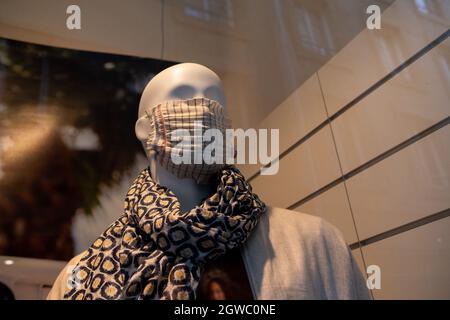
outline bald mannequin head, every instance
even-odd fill
[[[222,106],[226,107],[225,97],[221,80],[215,72],[208,68],[202,65],[193,63],[181,63],[168,68],[164,70],[151,79],[145,88],[142,94],[139,106],[138,118],[144,117],[146,111],[160,103],[173,100],[181,100],[195,98],[206,98],[218,101]]]
[[[182,206],[186,209],[192,208],[196,204],[204,197],[211,192],[211,186],[198,184],[192,179],[179,179],[165,169],[156,161],[154,150],[147,150],[146,144],[151,128],[151,121],[146,117],[146,113],[159,104],[170,101],[177,100],[184,100],[196,98],[205,98],[219,102],[225,109],[226,105],[222,82],[216,73],[204,66],[193,63],[181,63],[164,70],[151,79],[144,90],[142,94],[139,106],[138,119],[135,126],[135,132],[137,137],[141,142],[149,160],[152,177],[156,182],[171,188],[179,198]]]

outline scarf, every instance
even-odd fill
[[[218,176],[216,192],[193,209],[184,213],[180,212],[180,203],[172,191],[152,181],[149,168],[144,169],[132,184],[125,199],[123,215],[108,227],[106,231],[91,245],[74,268],[69,278],[69,286],[63,298],[77,300],[106,299],[139,299],[192,300],[196,298],[196,289],[205,263],[244,243],[266,209],[265,205],[252,190],[250,185],[236,167],[226,166]]]

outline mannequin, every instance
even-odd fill
[[[202,199],[210,194],[215,186],[211,185],[198,184],[192,179],[180,179],[165,170],[155,159],[154,154],[149,154],[145,146],[149,131],[150,122],[145,116],[145,111],[149,108],[153,107],[160,103],[172,100],[178,100],[194,98],[206,98],[217,101],[226,109],[226,103],[221,80],[213,71],[201,65],[192,63],[183,63],[167,68],[154,77],[148,84],[142,94],[139,106],[138,119],[136,123],[135,130],[136,136],[141,142],[149,160],[152,177],[158,183],[167,187],[175,193],[180,201],[181,205],[181,210],[184,212],[192,208],[199,203]]]
[[[250,296],[256,299],[368,299],[369,295],[364,279],[353,258],[352,254],[339,231],[333,226],[322,219],[305,214],[280,208],[269,208],[261,218],[245,244],[240,249],[227,253],[214,262],[213,268],[220,267],[217,273],[230,271],[243,274],[243,279],[234,281],[242,282],[244,292],[247,284]],[[178,197],[183,212],[191,209],[212,192],[214,185],[200,185],[190,178],[181,179],[173,175],[160,166],[152,152],[148,152],[145,145],[150,129],[150,123],[145,116],[146,110],[166,101],[196,98],[206,98],[217,101],[226,108],[225,97],[221,80],[213,71],[202,65],[191,63],[183,63],[171,67],[156,75],[145,88],[140,101],[138,117],[135,127],[136,136],[142,143],[148,159],[152,178],[161,185],[168,187]],[[67,281],[70,266],[76,265],[81,258],[81,254],[72,259],[58,277],[47,299],[62,299]],[[205,285],[199,284],[199,288],[209,286],[213,288],[216,296],[223,296],[217,285],[221,284],[211,276],[211,282]],[[245,300],[245,294],[236,298]]]
[[[193,63],[184,63],[175,65],[164,70],[151,79],[143,91],[139,105],[138,118],[135,127],[136,136],[143,146],[150,164],[151,177],[159,184],[167,187],[175,193],[180,201],[181,211],[185,212],[197,205],[206,197],[212,194],[217,185],[211,184],[199,184],[191,178],[181,179],[170,173],[156,161],[154,153],[147,152],[146,143],[150,128],[150,120],[145,116],[148,109],[166,101],[199,98],[205,98],[217,101],[226,109],[226,101],[222,83],[218,75],[207,67]],[[224,273],[240,275],[240,283],[236,284],[241,294],[235,298],[242,299],[251,297],[248,281],[245,277],[245,270],[239,252],[233,251],[204,266],[203,279],[210,273],[219,270]],[[199,298],[202,298],[200,293]]]

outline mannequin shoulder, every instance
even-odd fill
[[[73,266],[75,266],[83,257],[87,252],[86,250],[82,252],[78,255],[72,258],[68,263],[66,267]]]
[[[368,295],[363,278],[359,273],[351,253],[340,231],[322,218],[303,213],[280,208],[270,207],[260,219],[257,226],[244,247],[243,256],[257,299],[368,299]]]
[[[68,282],[68,278],[72,270],[78,263],[87,251],[85,251],[80,254],[72,258],[61,271],[55,281],[50,292],[47,297],[47,300],[59,300],[63,299],[66,288]]]
[[[311,240],[320,239],[321,241],[328,240],[345,244],[345,242],[341,232],[333,225],[325,220],[319,217],[304,213],[276,207],[268,207],[264,217],[260,221],[263,225],[266,224],[268,229],[267,231],[274,230],[282,230],[282,233],[290,237],[291,239],[296,237],[301,236],[303,240]]]

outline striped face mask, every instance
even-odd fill
[[[192,178],[198,183],[208,183],[226,164],[228,159],[233,159],[234,152],[231,144],[226,144],[226,129],[230,128],[230,121],[222,105],[216,101],[204,98],[197,98],[193,99],[169,101],[153,107],[146,115],[150,121],[151,127],[146,146],[149,154],[153,154],[162,167],[179,178]]]

